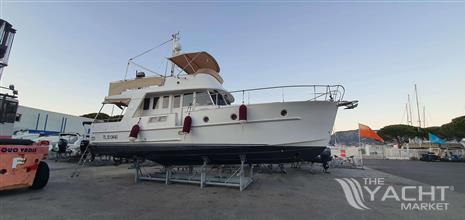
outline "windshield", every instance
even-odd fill
[[[220,106],[227,105],[227,103],[224,99],[223,95],[216,91],[216,90],[214,91],[210,91],[210,95],[212,99],[213,103]]]
[[[202,106],[213,105],[211,98],[207,92],[196,92],[196,105],[198,106]]]
[[[77,135],[73,135],[69,134],[71,135],[61,135],[60,138],[63,139],[67,140],[69,144],[73,144],[78,140],[78,136]]]

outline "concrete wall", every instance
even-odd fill
[[[23,106],[19,106],[17,113],[17,120],[14,125],[14,131],[23,130],[28,130],[34,132],[47,133],[51,134],[55,133],[59,133],[70,132],[84,134],[85,130],[81,122],[88,121],[93,121],[91,119],[60,113],[44,110]]]

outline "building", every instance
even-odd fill
[[[26,130],[30,133],[38,133],[50,135],[50,134],[67,133],[75,133],[84,134],[88,128],[84,128],[83,122],[91,122],[92,119],[71,115],[44,110],[23,106],[19,106],[17,112],[16,120],[14,124],[14,131]]]

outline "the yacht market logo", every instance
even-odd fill
[[[369,210],[371,209],[367,203],[375,201],[379,201],[384,202],[388,200],[398,201],[400,210],[427,211],[447,211],[449,204],[446,200],[445,190],[453,190],[453,186],[416,186],[412,185],[408,186],[403,186],[397,189],[390,185],[385,185],[384,178],[364,178],[362,183],[353,178],[336,178],[335,180],[341,185],[348,204],[354,208],[360,210]]]

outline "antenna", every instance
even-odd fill
[[[179,32],[172,34],[172,56],[175,56],[179,54],[181,50],[181,46],[178,41],[179,40],[178,35],[179,37]],[[175,65],[173,61],[172,63],[171,68],[171,76],[174,76]]]

